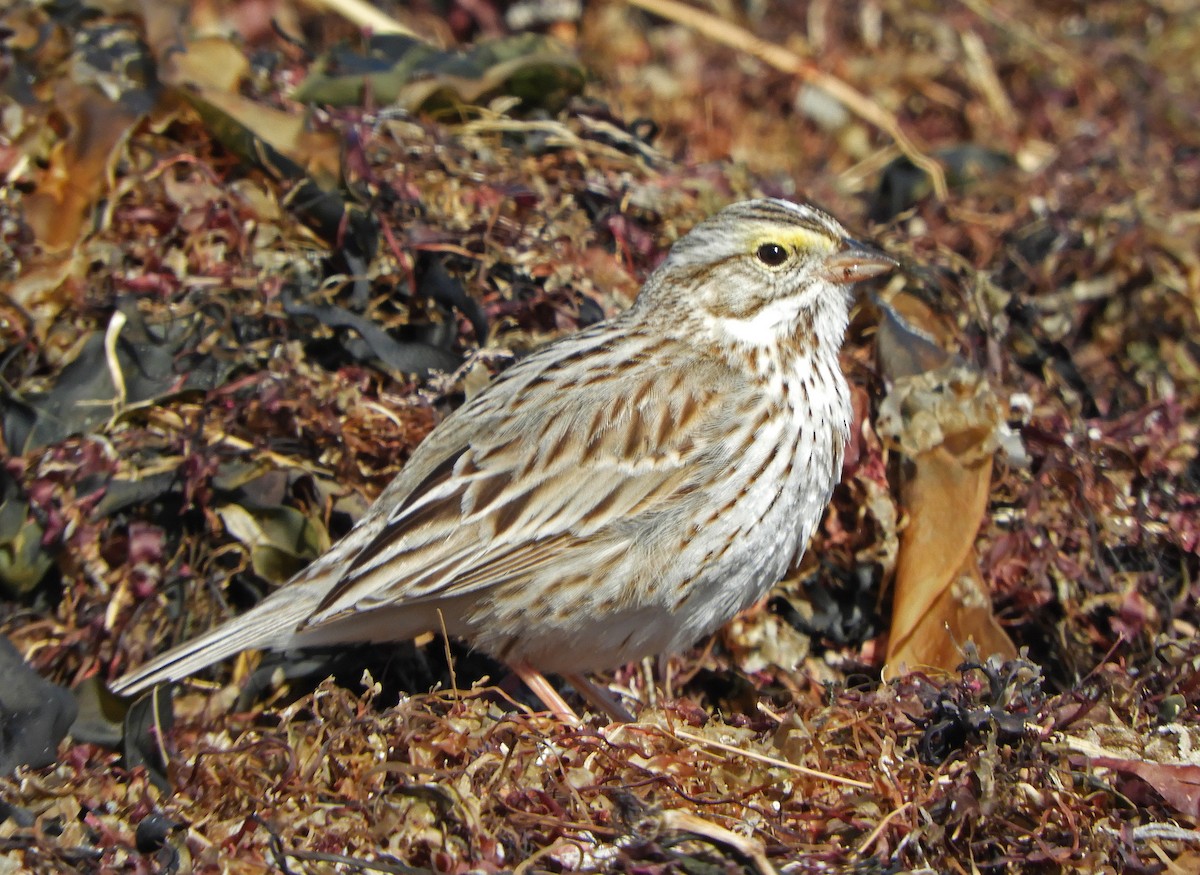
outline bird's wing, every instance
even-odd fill
[[[593,537],[646,515],[668,512],[703,489],[704,471],[728,450],[721,443],[728,418],[740,417],[743,430],[754,427],[744,419],[754,400],[742,393],[745,404],[729,403],[730,394],[713,391],[717,373],[705,374],[710,365],[666,366],[653,371],[650,382],[629,375],[626,361],[613,360],[611,368],[591,367],[572,383],[562,373],[572,367],[569,347],[550,359],[523,362],[515,372],[447,420],[414,460],[421,481],[392,495],[395,506],[340,574],[299,632],[360,612],[468,594],[539,571]]]

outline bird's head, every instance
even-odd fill
[[[638,301],[638,308],[666,309],[693,328],[694,321],[741,346],[769,346],[799,339],[797,334],[812,333],[820,345],[840,346],[848,318],[848,285],[895,268],[896,261],[880,251],[853,240],[836,220],[814,207],[776,199],[758,199],[733,204],[700,223],[674,244],[666,260],[648,281]]]

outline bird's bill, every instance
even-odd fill
[[[843,241],[844,248],[826,259],[822,269],[822,274],[825,279],[835,284],[849,284],[880,275],[890,271],[898,265],[897,260],[883,252],[866,244],[848,238]]]

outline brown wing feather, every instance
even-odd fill
[[[550,378],[515,385],[505,411],[446,452],[445,457],[357,555],[305,625],[312,628],[352,612],[463,595],[539,572],[567,557],[598,532],[639,515],[660,513],[697,492],[699,458],[710,451],[715,419],[739,413],[721,406],[713,391],[684,391],[669,372],[662,372],[653,390],[641,391],[622,378],[598,383],[587,394],[584,404],[576,392],[569,412],[561,402],[561,384]]]

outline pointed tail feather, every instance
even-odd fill
[[[246,649],[282,649],[291,645],[298,631],[310,617],[330,589],[337,583],[348,560],[370,539],[383,522],[381,517],[378,523],[365,521],[285,584],[249,611],[150,660],[136,670],[125,674],[110,684],[110,690],[121,695],[134,695],[156,684],[180,679]]]
[[[277,649],[286,646],[300,626],[319,602],[324,587],[289,583],[246,613],[155,657],[137,669],[122,676],[110,684],[110,690],[121,695],[133,695],[159,683],[181,679],[245,649]]]

